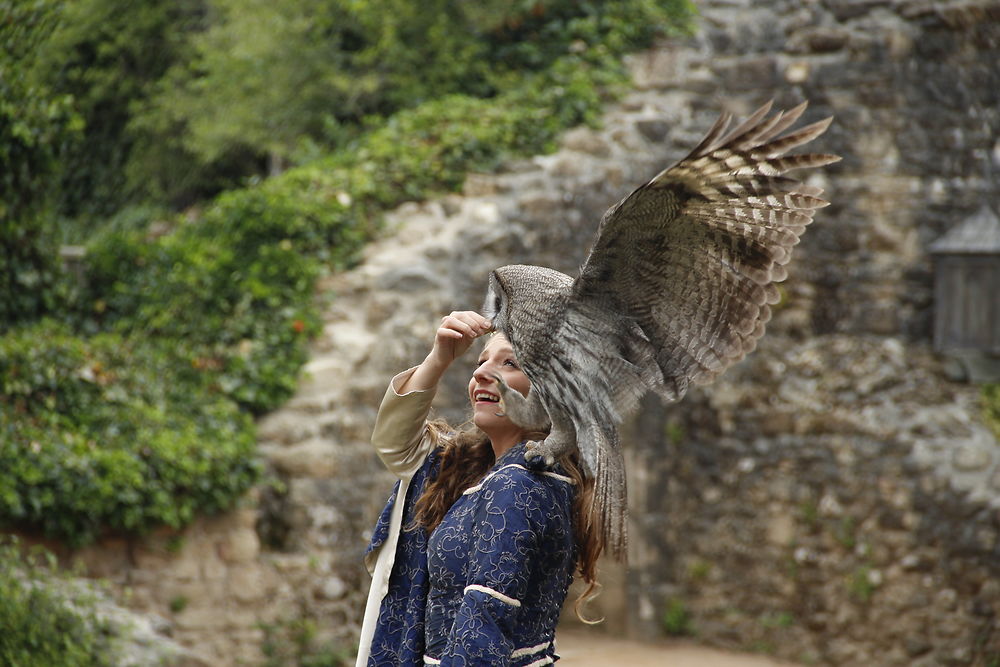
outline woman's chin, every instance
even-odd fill
[[[482,430],[487,431],[502,427],[510,422],[506,417],[498,416],[496,413],[499,408],[496,404],[488,403],[478,403],[474,405],[473,418],[473,422]]]

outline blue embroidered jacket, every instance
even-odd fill
[[[525,445],[521,443],[505,453],[481,482],[463,493],[428,540],[420,529],[401,533],[387,595],[382,601],[368,666],[439,664],[453,666],[489,665],[540,666],[557,661],[554,644],[555,627],[573,575],[577,555],[572,530],[573,489],[569,478],[556,471],[532,471],[524,460]],[[437,456],[433,451],[414,477],[407,492],[403,526],[412,520],[412,506],[429,478],[436,472]],[[394,494],[376,527],[370,550],[385,541]]]

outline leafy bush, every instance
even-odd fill
[[[327,169],[355,161],[357,173],[350,180],[367,186],[366,180],[374,180],[374,199],[384,206],[391,206],[405,200],[423,198],[434,192],[457,189],[469,171],[492,169],[505,157],[551,151],[558,132],[579,123],[596,121],[609,87],[623,82],[623,73],[618,66],[604,67],[573,56],[559,61],[552,70],[526,79],[522,84],[497,98],[483,99],[460,95],[450,95],[393,116],[386,125],[367,135],[353,147],[305,169]]]
[[[114,664],[110,650],[106,624],[95,618],[92,600],[80,595],[70,595],[55,567],[52,558],[36,552],[33,556],[23,557],[16,542],[0,542],[0,629],[0,664],[22,667],[48,667],[55,665],[70,667],[97,667]]]
[[[70,335],[62,325],[45,321],[0,340],[0,515],[5,523],[33,528],[74,545],[86,543],[107,529],[122,532],[140,532],[152,525],[183,526],[199,512],[213,512],[228,507],[258,479],[259,470],[253,459],[254,440],[251,419],[224,397],[211,392],[211,385],[172,352],[137,346],[114,334],[104,334],[85,341]]]

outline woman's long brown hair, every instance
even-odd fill
[[[428,423],[428,429],[440,448],[440,467],[436,478],[428,483],[415,505],[414,525],[407,529],[423,528],[429,534],[443,519],[446,512],[465,490],[479,482],[496,462],[492,445],[486,434],[474,425],[467,425],[457,431],[441,419]],[[605,547],[601,530],[590,519],[593,496],[593,480],[582,473],[578,452],[560,458],[559,462],[568,477],[573,480],[575,489],[572,512],[573,533],[577,549],[577,570],[587,586],[575,602],[574,609],[578,618],[585,623],[597,623],[604,619],[591,620],[583,617],[582,606],[595,596],[597,588],[597,561]]]

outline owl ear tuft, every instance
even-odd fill
[[[489,283],[481,315],[493,321],[495,328],[497,317],[502,313],[503,303],[503,292],[494,273],[490,273]]]

